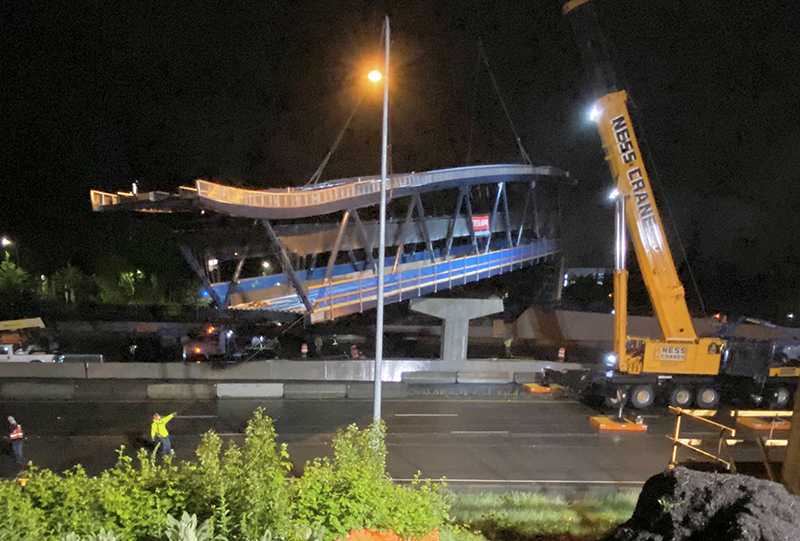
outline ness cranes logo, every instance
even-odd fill
[[[686,359],[687,349],[684,347],[668,347],[660,347],[657,351],[657,356],[660,360],[671,361],[685,361]]]
[[[636,164],[637,155],[625,115],[620,115],[610,120],[622,164],[629,167],[626,174],[629,183],[632,189],[632,196],[635,198],[639,221],[644,224],[654,221],[654,210],[650,194],[647,188],[646,181],[642,173],[642,167]]]

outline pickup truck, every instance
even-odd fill
[[[0,345],[0,363],[5,362],[40,362],[53,363],[58,362],[58,356],[44,352],[36,351],[28,352],[23,349],[14,349],[14,345],[9,344],[5,345]]]

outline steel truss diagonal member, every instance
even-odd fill
[[[474,227],[472,207],[471,202],[471,187],[468,186],[461,189],[465,192],[465,197],[467,220],[467,225],[473,249],[472,252],[474,254],[479,252],[479,249]]]
[[[417,213],[422,230],[423,236],[431,263],[435,265],[435,256],[429,231],[427,224],[425,210],[419,193],[416,193],[412,196],[416,199]]]
[[[261,222],[275,247],[279,249],[281,256],[281,262],[284,272],[294,288],[298,296],[305,306],[308,313],[313,312],[313,306],[309,299],[308,294],[304,286],[292,267],[288,254],[284,245],[280,241],[269,221],[264,218]]]
[[[344,234],[348,223],[351,211],[348,210],[344,212],[337,234],[334,244],[331,250],[324,279],[325,284],[329,282],[331,278]]]
[[[520,245],[528,211],[529,206],[533,193],[535,185],[535,181],[528,185],[526,192],[525,200],[521,216],[520,221],[516,242],[516,246]],[[535,213],[535,207],[534,209],[534,215]],[[534,221],[535,224],[535,218]]]
[[[235,290],[235,289],[238,284],[242,269],[250,249],[250,242],[242,249],[242,254],[238,261],[234,274],[229,283],[225,297],[223,300],[223,304],[226,309],[230,307],[231,296]],[[258,223],[257,219],[252,224],[254,228]]]
[[[413,216],[413,212],[416,205],[416,199],[412,197],[409,204],[405,219],[401,227],[399,235],[397,239],[397,250],[392,272],[396,272],[402,256],[407,235],[407,231]]]
[[[226,310],[226,306],[212,287],[210,281],[203,268],[188,246],[181,244],[179,248],[184,258],[202,282],[204,287],[217,307],[218,311],[223,312]]]
[[[459,195],[457,200],[455,212],[453,217],[449,224],[446,240],[446,247],[444,255],[444,260],[448,259],[452,248],[453,240],[455,231],[460,214],[465,194],[464,193],[464,189],[463,187],[459,189]]]
[[[511,227],[509,210],[508,199],[508,195],[507,186],[505,182],[501,184],[501,189],[503,193],[503,201],[504,223],[506,232],[506,236],[508,247],[513,247]]]
[[[357,210],[353,209],[352,215],[355,222],[360,241],[364,247],[364,252],[365,250],[367,260],[373,271],[373,272],[377,272],[377,265],[373,256],[373,250],[372,239],[367,238],[366,232]]]

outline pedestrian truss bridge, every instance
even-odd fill
[[[193,187],[180,187],[177,192],[90,192],[94,211],[128,210],[149,213],[170,213],[183,256],[204,284],[204,291],[221,310],[262,310],[268,317],[303,316],[317,323],[376,307],[379,224],[380,176],[336,180],[302,188],[254,190],[198,179]],[[559,189],[573,182],[567,173],[555,168],[516,164],[474,166],[387,176],[386,264],[384,293],[386,303],[402,301],[516,270],[552,257],[557,251]]]

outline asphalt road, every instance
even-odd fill
[[[573,400],[525,396],[521,397],[445,398],[385,400],[382,412],[387,425],[387,469],[394,479],[410,479],[416,472],[433,479],[445,477],[452,483],[511,486],[558,484],[636,486],[667,466],[672,444],[664,437],[674,428],[674,417],[661,411],[644,419],[650,427],[647,433],[600,433],[588,421],[597,412]],[[151,413],[179,411],[179,416],[169,424],[177,458],[191,461],[202,434],[209,429],[242,445],[244,428],[253,411],[260,406],[274,419],[280,441],[288,442],[291,459],[298,473],[309,459],[331,454],[330,442],[337,429],[355,423],[363,427],[372,421],[372,401],[348,400],[238,400],[190,402],[87,402],[17,401],[0,404],[2,418],[13,414],[26,431],[25,460],[32,460],[37,466],[62,471],[80,463],[90,475],[112,466],[117,458],[115,450],[124,444],[128,450],[148,445]],[[11,477],[18,471],[9,456],[0,457],[0,477]]]

